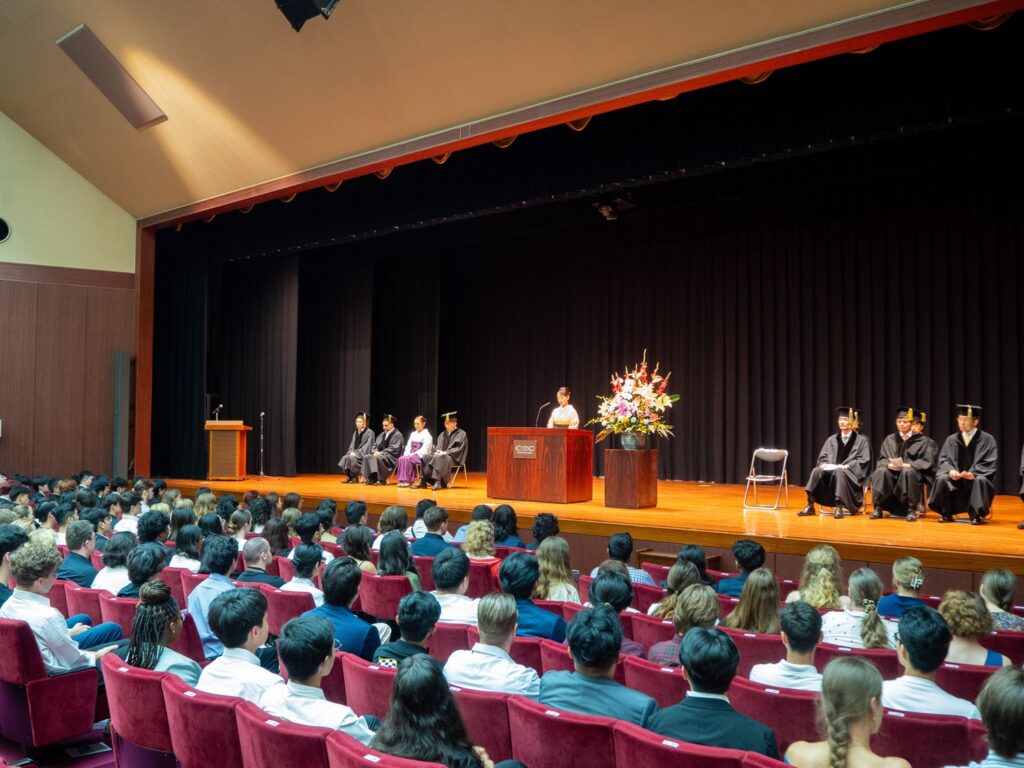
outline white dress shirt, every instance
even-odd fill
[[[352,709],[344,705],[327,701],[323,692],[320,688],[302,685],[290,680],[284,686],[276,685],[268,689],[263,695],[260,701],[260,707],[269,714],[299,724],[328,728],[344,732],[361,742],[368,745],[374,735],[363,717],[355,714]]]
[[[883,707],[913,713],[951,715],[981,720],[979,711],[974,704],[967,700],[956,697],[943,690],[934,682],[921,678],[904,675],[894,680],[884,680],[881,701]]]
[[[861,628],[865,612],[854,612],[846,609],[839,611],[829,611],[822,616],[822,630],[823,642],[850,648],[864,648],[861,636]],[[895,635],[898,628],[898,623],[888,619],[882,618],[882,622],[888,635],[890,649],[895,649]]]
[[[327,564],[334,560],[334,555],[331,553],[324,550],[322,554],[322,561],[325,568]],[[288,553],[287,557],[290,561],[294,561],[294,548]]]
[[[138,531],[137,530],[139,517],[128,514],[124,514],[120,520],[118,521],[113,530],[116,533],[127,531],[137,535]]]
[[[71,638],[66,620],[59,611],[51,606],[47,597],[16,588],[0,609],[0,618],[24,621],[29,625],[35,637],[44,664],[50,673],[57,673],[95,666],[97,661],[94,653],[80,650],[77,642]]]
[[[441,608],[440,623],[452,623],[477,625],[477,613],[479,600],[465,595],[455,594],[441,594],[435,591],[431,593],[437,600]]]
[[[295,576],[281,587],[281,591],[307,592],[313,596],[315,607],[319,607],[323,605],[324,601],[324,593],[309,579]]]
[[[535,670],[517,663],[500,647],[478,643],[470,650],[458,650],[452,653],[444,667],[445,677],[451,685],[470,689],[522,695],[535,699],[540,697],[540,679]]]
[[[284,687],[284,681],[280,676],[262,668],[257,657],[242,648],[225,648],[223,654],[205,667],[200,676],[196,688],[201,691],[214,694],[240,697],[257,705],[266,691],[274,686]]]
[[[202,562],[175,553],[168,564],[168,567],[174,568],[187,569],[194,573],[198,572]]]
[[[124,587],[131,583],[128,573],[127,567],[122,566],[116,567],[105,567],[100,570],[94,580],[91,588],[105,590],[116,596]]]
[[[774,664],[765,663],[754,665],[749,675],[749,679],[753,682],[778,688],[820,692],[822,684],[822,676],[813,665],[793,664],[784,659]]]

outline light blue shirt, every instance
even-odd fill
[[[209,612],[212,602],[222,593],[236,588],[228,577],[220,574],[212,574],[193,590],[188,599],[188,610],[195,622],[203,647],[206,658],[212,660],[222,655],[225,647],[213,632],[209,625]]]

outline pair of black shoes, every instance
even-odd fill
[[[344,482],[347,484],[357,483],[358,481],[358,477],[354,476],[349,476],[347,480]]]

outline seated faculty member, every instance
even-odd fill
[[[382,432],[377,435],[372,448],[364,455],[362,473],[368,484],[373,485],[388,485],[387,480],[396,466],[399,458],[402,454],[404,441],[402,435],[395,427],[395,417],[390,414],[384,414],[382,421]]]
[[[423,459],[431,450],[433,446],[433,439],[427,428],[425,416],[419,415],[414,418],[414,429],[410,434],[407,440],[404,452],[399,458],[397,464],[397,478],[399,487],[407,487],[411,485],[416,476],[417,468]]]
[[[344,456],[339,460],[338,465],[344,473],[348,475],[347,483],[357,483],[362,475],[364,456],[372,450],[375,438],[374,432],[368,426],[368,415],[364,412],[358,412],[355,417],[355,429],[352,436],[349,447]]]
[[[439,437],[433,451],[423,458],[421,465],[421,479],[415,488],[424,488],[432,482],[434,491],[449,487],[454,467],[465,464],[468,451],[468,439],[466,433],[458,427],[457,411],[443,413],[445,430]]]
[[[998,449],[994,436],[978,428],[982,410],[981,406],[970,404],[957,404],[957,421],[958,431],[946,439],[939,454],[935,482],[930,495],[929,506],[941,515],[939,522],[953,522],[954,515],[967,512],[972,525],[984,524],[990,512],[995,492],[993,482],[997,467]]]
[[[815,503],[834,508],[834,516],[838,519],[858,512],[863,502],[863,488],[867,481],[872,462],[870,440],[859,432],[860,412],[855,408],[844,406],[836,409],[839,431],[825,440],[819,453],[816,466],[812,471],[805,489],[807,494],[807,505],[797,515],[810,516],[816,514]]]
[[[936,458],[924,436],[915,432],[913,428],[915,417],[914,409],[908,406],[900,406],[895,413],[896,431],[885,438],[881,445],[875,469],[870,478],[874,510],[870,519],[879,519],[887,512],[894,516],[905,517],[908,522],[914,522],[923,511],[922,485],[933,477]]]

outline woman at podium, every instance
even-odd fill
[[[557,391],[556,396],[558,406],[552,411],[547,424],[547,428],[560,428],[579,429],[579,417],[574,407],[569,403],[571,396],[571,392],[568,388],[563,386]]]

